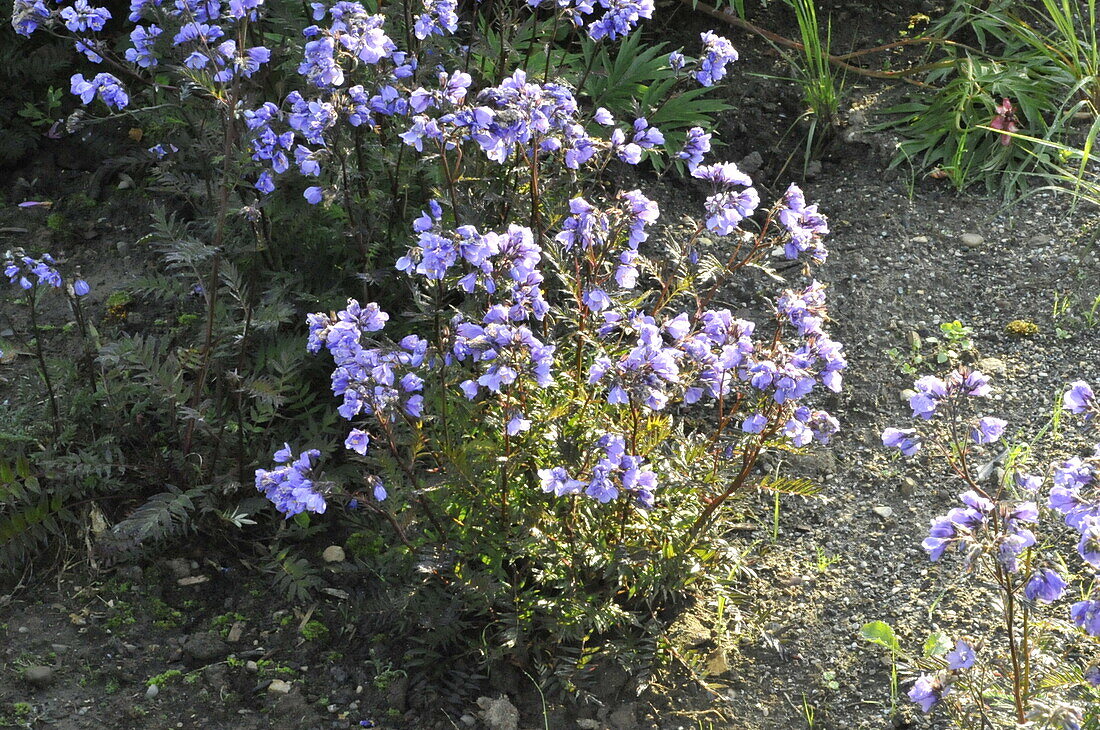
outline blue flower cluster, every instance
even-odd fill
[[[657,476],[642,457],[628,453],[626,440],[619,434],[607,433],[597,443],[603,454],[594,465],[586,481],[572,478],[563,467],[540,469],[538,473],[542,490],[547,493],[552,493],[559,497],[582,493],[604,504],[619,498],[620,494],[627,494],[642,509],[652,509],[655,504],[655,491],[658,486]]]
[[[914,382],[913,393],[908,400],[913,416],[928,421],[945,409],[953,413],[961,410],[969,398],[985,398],[992,392],[988,377],[978,370],[962,367],[955,371],[945,380],[935,376],[923,376]],[[881,435],[884,446],[899,449],[904,456],[913,457],[922,447],[922,438],[915,429],[886,428]],[[982,417],[974,421],[969,430],[973,442],[978,445],[987,445],[997,442],[1004,434],[1007,424],[1004,420],[993,417]]]
[[[108,73],[99,73],[90,80],[86,80],[83,75],[78,73],[73,75],[70,80],[72,93],[80,97],[83,103],[87,104],[97,97],[110,108],[121,110],[129,105],[129,97],[118,78]]]
[[[738,60],[738,53],[729,41],[710,30],[701,34],[705,54],[699,63],[699,67],[695,74],[696,80],[703,86],[711,86],[719,82],[726,74],[727,65]]]
[[[30,290],[35,287],[44,285],[56,288],[62,286],[62,278],[56,267],[56,262],[53,256],[48,253],[42,254],[39,259],[17,252],[8,252],[5,257],[4,275],[8,277],[11,284],[17,285],[24,290]]]
[[[343,399],[338,413],[349,421],[363,415],[371,416],[378,425],[388,432],[395,418],[421,418],[423,406],[423,378],[417,373],[425,364],[428,343],[414,335],[405,336],[396,346],[381,344],[375,347],[364,347],[363,336],[381,331],[390,317],[373,302],[363,307],[355,299],[349,299],[347,308],[335,314],[314,313],[307,316],[309,328],[308,351],[316,353],[324,348],[330,353],[336,366],[332,375],[333,394]],[[307,475],[310,464],[308,455],[319,456],[317,451],[310,451],[292,465],[271,472],[261,469],[256,472],[257,487],[266,494],[278,510],[290,515],[303,511],[324,512],[325,499],[317,493]],[[362,428],[351,428],[343,444],[347,449],[361,455],[367,454],[371,439],[370,434]],[[371,475],[368,480],[377,501],[385,500],[388,495],[381,479]],[[285,449],[275,454],[276,464],[289,460],[289,451]]]
[[[343,399],[338,411],[345,419],[352,420],[363,412],[388,422],[396,413],[419,419],[423,405],[423,379],[415,372],[424,364],[427,342],[413,335],[406,337],[395,347],[363,347],[363,334],[381,331],[389,317],[372,302],[364,307],[351,298],[346,309],[333,316],[320,313],[309,314],[309,352],[318,352],[322,346],[328,350],[336,365],[332,378],[333,394]]]
[[[257,469],[255,476],[256,487],[268,499],[288,518],[306,511],[323,514],[327,506],[324,494],[320,491],[313,474],[314,462],[321,455],[317,449],[305,450],[296,460],[288,444],[284,444],[283,448],[275,452],[272,459],[281,466],[271,470]]]

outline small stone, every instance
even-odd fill
[[[905,389],[900,392],[900,400],[905,403],[908,403],[911,398],[917,395],[917,392],[911,389]]]
[[[636,730],[637,726],[636,709],[633,704],[627,704],[611,713],[608,717],[611,726],[616,730]]]
[[[267,692],[275,694],[288,694],[292,688],[291,684],[281,679],[273,679],[267,688]]]
[[[873,513],[885,520],[892,519],[894,512],[892,508],[888,506],[877,506],[872,509]]]
[[[517,709],[505,695],[495,699],[485,696],[477,698],[477,704],[481,709],[481,717],[488,730],[518,730],[519,714]]]
[[[323,560],[327,563],[332,563],[343,562],[345,559],[345,551],[341,546],[333,545],[328,547],[323,551],[322,556]]]
[[[184,587],[201,584],[209,581],[209,576],[203,575],[191,576],[178,579],[177,584]]]
[[[986,374],[991,374],[997,376],[1002,376],[1007,372],[1007,367],[1004,361],[994,357],[987,357],[979,360],[975,363],[975,368]]]
[[[250,660],[245,663],[245,670],[251,673],[258,673],[258,663],[252,660]]]
[[[54,672],[52,668],[47,666],[28,666],[24,671],[24,679],[33,686],[38,688],[42,688],[46,687],[52,683],[54,676]]]
[[[960,236],[960,241],[965,245],[969,247],[980,247],[984,242],[984,237],[979,234],[973,233],[965,233]]]
[[[148,685],[145,695],[146,699],[153,699],[157,697],[159,693],[159,688],[156,684]]]
[[[190,572],[189,562],[185,559],[181,558],[176,558],[163,561],[163,565],[178,579],[188,576]]]
[[[460,722],[466,727],[472,728],[476,725],[477,721],[473,715],[467,714],[463,714],[460,718]]]
[[[600,724],[597,720],[591,719],[577,719],[577,725],[580,730],[600,730]]]
[[[747,175],[751,175],[758,171],[763,166],[763,158],[760,152],[754,150],[737,163],[738,168]]]
[[[929,242],[928,236],[921,235],[919,236],[915,236],[910,239],[911,243],[925,244]]]
[[[718,648],[707,657],[706,670],[706,675],[715,676],[725,674],[729,669],[728,658],[724,649]]]
[[[231,643],[239,641],[246,623],[242,621],[235,621],[232,625],[228,633],[226,640]]]
[[[183,644],[182,648],[184,653],[193,660],[201,662],[207,662],[224,657],[228,652],[228,647],[214,632],[201,632],[188,637]]]
[[[812,180],[818,176],[822,171],[822,163],[818,160],[812,160],[806,167],[804,173],[806,180]]]

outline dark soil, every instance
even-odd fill
[[[850,364],[843,393],[825,406],[842,420],[843,432],[831,449],[787,458],[786,470],[818,479],[826,487],[820,499],[782,498],[778,535],[772,535],[770,495],[744,507],[752,518],[735,533],[746,563],[744,600],[728,607],[721,622],[708,598],[700,595],[667,632],[680,653],[672,674],[639,696],[630,691],[630,677],[608,676],[603,705],[544,709],[530,681],[520,673],[491,676],[457,708],[426,707],[420,689],[388,659],[396,637],[358,619],[362,596],[351,574],[354,555],[326,563],[319,543],[311,557],[327,586],[312,609],[296,608],[273,598],[269,579],[228,556],[197,547],[141,566],[104,567],[70,545],[73,564],[0,598],[0,727],[113,728],[500,728],[486,699],[507,696],[520,712],[519,728],[710,729],[764,730],[811,727],[844,730],[934,726],[902,698],[892,714],[887,662],[858,636],[864,622],[879,619],[893,623],[905,645],[918,645],[932,629],[980,626],[980,620],[949,591],[929,619],[929,606],[947,587],[946,571],[933,570],[919,544],[932,517],[951,507],[957,490],[937,468],[922,461],[905,467],[890,459],[878,442],[882,428],[909,422],[901,392],[911,381],[888,351],[908,357],[911,342],[937,335],[940,323],[958,320],[972,328],[978,366],[995,378],[990,411],[1026,433],[1046,420],[1064,381],[1100,379],[1098,334],[1082,316],[1100,292],[1095,215],[1045,193],[1005,210],[998,201],[960,196],[938,181],[886,169],[893,139],[868,131],[869,110],[844,109],[844,120],[803,182],[808,198],[819,201],[832,226],[830,259],[816,274],[829,285],[834,336],[845,344]],[[718,131],[730,160],[760,152],[757,177],[773,198],[801,174],[799,129],[786,129],[802,111],[793,85],[758,75],[785,76],[790,72],[770,46],[733,28],[725,30],[743,55],[730,90],[737,111]],[[61,243],[98,291],[109,291],[151,261],[134,249],[144,217],[114,203],[63,233],[50,229],[40,210],[5,214],[6,246],[38,240],[43,250]],[[899,4],[893,12],[846,1],[834,25],[834,48],[874,45],[895,37],[913,11],[933,11],[930,3]],[[8,186],[9,202],[97,184],[97,191],[124,183],[115,172],[99,176],[57,152]],[[660,201],[667,220],[696,212],[692,190],[643,179],[638,185]],[[678,44],[717,24],[680,8],[672,17]],[[28,362],[0,363],[0,385],[14,393],[31,377]],[[849,77],[846,98],[865,103],[884,90],[879,82]],[[781,3],[772,3],[755,19],[764,27],[791,30]],[[1039,327],[1030,338],[1009,335],[1006,324],[1026,319]],[[1055,292],[1076,303],[1055,318]],[[103,316],[104,302],[94,294],[90,306]]]

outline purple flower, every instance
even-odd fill
[[[129,97],[121,85],[121,81],[109,73],[100,73],[90,80],[85,80],[82,74],[73,74],[70,80],[71,86],[71,93],[80,97],[83,103],[87,104],[97,97],[110,108],[121,110],[129,104]]]
[[[693,127],[688,130],[683,149],[676,155],[687,162],[688,170],[692,170],[702,162],[704,155],[711,150],[710,142],[712,135],[707,133],[700,127]]]
[[[559,497],[580,492],[586,484],[578,480],[571,478],[566,470],[560,466],[552,469],[539,469],[538,473],[542,490],[547,493],[553,493]]]
[[[506,430],[509,436],[514,436],[521,432],[530,430],[532,424],[531,420],[523,418],[523,415],[517,413],[513,415],[507,423]]]
[[[414,35],[422,41],[432,35],[446,36],[453,33],[458,29],[457,0],[425,0],[423,6],[424,12],[416,16],[414,27]]]
[[[701,60],[699,68],[695,73],[696,80],[703,86],[712,86],[723,78],[726,74],[726,66],[738,59],[738,54],[729,40],[717,35],[712,31],[708,31],[701,34],[701,39],[703,43],[704,56]]]
[[[746,418],[742,423],[741,428],[743,432],[757,434],[762,433],[768,422],[766,417],[759,413],[755,413]]]
[[[313,460],[320,456],[320,452],[315,449],[304,452],[295,461],[288,445],[275,454],[274,461],[283,465],[271,470],[257,469],[255,473],[256,487],[288,518],[305,511],[324,513],[327,505],[324,497],[317,489],[313,480]]]
[[[917,391],[916,395],[910,397],[909,404],[913,412],[913,416],[918,416],[926,420],[930,419],[935,413],[939,402],[947,396],[947,384],[942,380],[934,376],[925,376],[914,382],[914,387]]]
[[[1091,566],[1095,569],[1100,569],[1100,522],[1096,518],[1090,517],[1085,520],[1084,527],[1081,531],[1081,537],[1078,546],[1078,551],[1082,558]]]
[[[302,196],[311,204],[318,204],[323,199],[323,189],[318,186],[310,186],[305,189]]]
[[[794,260],[803,252],[808,252],[815,262],[821,263],[826,260],[828,252],[821,242],[821,238],[829,233],[827,218],[819,213],[817,204],[807,205],[802,190],[792,183],[786,191],[783,204],[778,213],[778,220],[791,237],[785,245],[784,251],[787,259]]]
[[[1076,381],[1070,384],[1070,390],[1065,393],[1063,399],[1063,408],[1075,414],[1082,414],[1088,411],[1095,397],[1092,388],[1084,381]]]
[[[1091,636],[1100,637],[1100,601],[1096,600],[1085,600],[1074,603],[1071,607],[1070,613],[1072,621]]]
[[[274,191],[275,187],[271,170],[263,170],[254,184],[255,189],[264,194],[269,194]]]
[[[1025,587],[1025,596],[1030,600],[1051,603],[1061,598],[1067,586],[1066,581],[1055,571],[1044,568],[1035,573]]]
[[[87,282],[82,279],[77,279],[73,284],[73,291],[76,296],[85,296],[90,292],[90,288]]]
[[[50,19],[50,11],[42,0],[15,0],[12,13],[12,25],[16,33],[28,37],[44,22]]]
[[[604,38],[614,41],[621,37],[628,35],[639,23],[641,19],[651,19],[654,11],[654,0],[598,0],[599,5],[605,9],[605,14],[589,25],[588,33],[591,40],[600,40]]]
[[[898,448],[904,456],[911,457],[920,450],[922,444],[920,438],[915,429],[906,429],[886,428],[882,434],[882,443],[889,448]]]
[[[668,62],[670,67],[675,71],[682,70],[686,62],[683,52],[675,51],[668,54]]]
[[[942,679],[937,676],[922,674],[916,681],[908,694],[909,699],[920,706],[923,712],[927,713],[949,690],[944,684]]]
[[[60,16],[65,22],[66,28],[73,32],[98,31],[102,30],[107,20],[112,17],[110,12],[105,8],[97,8],[91,7],[87,0],[76,0],[72,6],[64,8],[60,11]]]
[[[601,289],[595,288],[585,292],[583,296],[584,303],[588,308],[594,312],[599,312],[610,308],[613,303],[606,293]]]
[[[125,50],[125,59],[143,68],[150,68],[157,65],[158,61],[153,48],[157,39],[163,32],[161,28],[156,25],[150,24],[148,28],[138,24],[131,32],[130,36],[132,47]]]
[[[979,420],[976,428],[971,430],[971,437],[974,442],[979,445],[990,444],[999,440],[1004,433],[1007,422],[1001,419],[993,417],[984,417]]]
[[[344,443],[345,447],[361,455],[365,455],[369,446],[370,438],[368,433],[360,429],[352,429],[349,433]]]
[[[972,668],[976,661],[976,654],[971,646],[965,642],[960,640],[955,644],[955,649],[946,655],[949,669],[956,670],[967,669]]]

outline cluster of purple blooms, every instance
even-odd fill
[[[62,286],[63,280],[57,268],[57,262],[51,254],[43,253],[39,259],[17,252],[8,252],[5,257],[4,275],[8,277],[10,283],[24,290],[30,290],[38,286],[46,286],[57,288]],[[72,284],[72,293],[78,296],[83,296],[89,293],[90,288],[87,282],[78,277]]]
[[[977,655],[974,649],[965,641],[959,640],[952,651],[948,652],[945,658],[947,663],[946,670],[933,674],[922,674],[915,682],[908,695],[911,700],[920,706],[924,712],[929,712],[934,705],[944,696],[950,692],[952,680],[961,671],[972,668],[976,662]]]
[[[336,366],[332,375],[333,393],[342,399],[338,412],[349,422],[364,414],[369,415],[385,427],[396,417],[420,418],[423,406],[423,380],[417,372],[424,366],[428,343],[414,335],[405,336],[396,346],[365,347],[362,336],[383,330],[389,318],[374,302],[362,307],[355,299],[349,299],[347,308],[335,314],[316,313],[308,315],[309,335],[307,350],[314,353],[327,348]],[[303,511],[323,513],[326,507],[325,497],[317,491],[310,477],[311,460],[320,454],[315,450],[307,451],[294,463],[288,447],[275,454],[274,461],[285,466],[272,471],[257,469],[256,486],[288,517]],[[343,443],[347,449],[361,455],[367,454],[371,439],[367,430],[352,427]],[[372,476],[367,478],[378,502],[389,496],[380,478]]]
[[[758,349],[752,338],[756,327],[752,322],[734,318],[728,310],[707,310],[694,319],[683,312],[660,324],[650,315],[637,312],[625,314],[615,311],[603,312],[604,324],[596,331],[601,340],[629,344],[620,356],[598,356],[589,369],[588,384],[605,383],[608,403],[662,411],[674,396],[691,405],[704,398],[725,399],[740,385],[756,392],[762,409],[744,418],[742,432],[761,434],[771,421],[764,411],[775,413],[786,407],[787,418],[781,420],[783,433],[795,446],[804,446],[814,439],[826,444],[839,428],[837,421],[824,411],[813,410],[799,403],[820,383],[833,392],[839,391],[846,363],[840,346],[823,331],[824,293],[816,282],[802,292],[788,291],[781,300],[779,314],[796,325],[804,342],[792,350],[779,343]]]
[[[342,119],[354,127],[374,127],[381,117],[404,117],[409,123],[398,137],[421,153],[428,141],[448,149],[468,141],[477,145],[488,158],[501,164],[518,156],[560,153],[567,168],[577,170],[604,150],[628,164],[639,164],[645,152],[664,145],[664,134],[642,117],[633,121],[631,130],[613,128],[607,141],[589,135],[572,92],[562,84],[530,82],[522,70],[466,100],[473,79],[465,72],[437,70],[438,90],[402,83],[414,75],[418,61],[386,35],[384,15],[369,13],[360,2],[341,0],[330,5],[312,2],[313,21],[322,22],[303,29],[304,48],[297,72],[321,95],[311,98],[293,90],[280,105],[269,103],[245,113],[252,137],[252,159],[264,165],[256,177],[255,189],[266,196],[275,190],[277,177],[290,169],[288,154],[292,148],[300,174],[319,178],[331,131]],[[257,20],[262,0],[131,0],[129,19],[138,24],[132,29],[125,59],[141,70],[161,65],[165,51],[157,48],[163,38],[170,38],[183,66],[220,84],[252,76],[273,59],[266,46],[240,47],[226,24]],[[654,13],[653,0],[558,0],[557,5],[579,27],[587,21],[590,38],[617,41]],[[454,34],[459,24],[457,0],[424,0],[421,10],[412,14],[412,33],[418,40]],[[119,78],[103,72],[88,80],[78,74],[72,78],[72,91],[87,105],[97,97],[113,109],[125,108],[130,100]],[[702,34],[705,53],[695,78],[703,85],[712,85],[724,76],[726,66],[738,57],[728,40],[710,32]],[[71,33],[99,32],[110,17],[109,10],[78,0],[58,13]],[[26,36],[53,17],[43,0],[17,0],[12,24]],[[678,156],[694,169],[710,149],[710,135],[694,127]],[[725,218],[742,218],[758,205],[754,189],[727,195]],[[355,68],[373,68],[375,87],[345,86],[348,72]],[[105,51],[101,43],[80,34],[77,47],[97,64]],[[302,195],[313,205],[325,199],[323,184],[307,186]],[[596,119],[607,126],[615,124],[605,109]],[[299,134],[311,148],[298,144]]]
[[[953,548],[964,555],[964,565],[970,570],[981,555],[990,553],[1007,576],[1018,574],[1022,568],[1020,557],[1038,542],[1031,528],[1039,522],[1040,508],[1036,500],[1044,479],[1038,475],[1016,474],[1010,480],[1025,498],[998,499],[973,487],[960,496],[962,505],[933,520],[929,534],[921,543],[933,562]],[[1046,506],[1063,516],[1066,524],[1079,533],[1078,554],[1092,571],[1100,570],[1100,468],[1100,444],[1091,459],[1074,457],[1053,466],[1051,488]],[[914,416],[927,421],[945,412],[950,419],[959,417],[966,399],[988,396],[991,390],[988,379],[981,373],[964,367],[952,373],[946,380],[928,375],[917,380],[909,403]],[[1032,560],[1022,588],[1026,600],[1051,604],[1065,596],[1069,582],[1052,567],[1043,566],[1041,558]],[[908,694],[927,713],[949,690],[953,674],[922,675]],[[1077,380],[1063,396],[1063,409],[1090,419],[1100,412],[1100,406],[1089,384]],[[1100,596],[1095,595],[1070,606],[1070,619],[1092,637],[1100,637]],[[1000,418],[982,417],[974,420],[969,429],[970,441],[979,446],[995,443],[1003,437],[1007,424]],[[916,429],[887,428],[882,435],[883,443],[907,456],[914,456],[922,447],[922,438]],[[949,664],[949,670],[967,668]],[[966,450],[966,444],[956,444],[956,448]]]
[[[792,183],[785,193],[784,202],[777,215],[779,222],[789,234],[789,240],[785,245],[785,254],[788,259],[794,259],[807,251],[814,262],[823,263],[827,257],[827,251],[821,242],[822,237],[829,233],[828,223],[825,217],[819,213],[817,204],[807,205],[802,190]]]
[[[711,191],[705,202],[707,228],[718,235],[729,235],[738,230],[742,221],[754,213],[760,202],[759,194],[752,184],[751,178],[739,170],[736,164],[729,162],[700,165],[691,170],[692,176],[710,183]],[[743,186],[743,190],[736,189]]]
[[[362,307],[355,299],[350,299],[347,308],[334,315],[316,313],[308,315],[309,332],[308,351],[316,353],[323,347],[329,351],[336,366],[332,376],[333,394],[343,399],[338,411],[346,420],[353,420],[363,412],[381,420],[390,419],[397,412],[412,418],[420,418],[423,406],[423,380],[416,372],[424,363],[428,343],[414,335],[403,338],[396,347],[363,347],[363,335],[382,330],[389,318],[374,302]]]
[[[634,289],[639,275],[637,264],[639,258],[638,245],[648,239],[647,227],[659,218],[659,206],[638,190],[618,193],[614,206],[602,211],[579,196],[569,202],[570,214],[562,223],[562,229],[555,239],[566,252],[573,252],[590,266],[593,259],[599,262],[601,271],[589,271],[589,279],[594,285],[587,288],[583,296],[583,302],[591,311],[599,312],[611,306],[611,300],[603,289],[613,277],[618,286],[624,289]],[[625,247],[614,257],[608,248],[624,238],[625,233]],[[586,256],[593,251],[595,256]]]
[[[70,80],[72,93],[80,97],[84,104],[90,103],[97,97],[110,108],[121,110],[129,105],[129,97],[118,78],[108,73],[101,73],[88,80],[80,73],[73,75]]]
[[[946,380],[935,376],[924,376],[915,381],[912,395],[908,399],[913,416],[929,421],[943,408],[959,409],[967,398],[986,398],[991,391],[988,377],[979,371],[963,367],[953,372]],[[890,448],[898,448],[905,457],[913,457],[922,447],[922,439],[916,429],[886,428],[882,435],[883,444]],[[984,417],[977,420],[970,429],[971,439],[978,445],[992,444],[1003,436],[1007,423],[1001,419],[993,417]]]
[[[738,53],[729,41],[710,30],[701,34],[704,50],[704,55],[695,74],[696,80],[703,86],[711,86],[719,82],[726,74],[726,66],[738,60]]]
[[[572,478],[563,467],[538,470],[542,490],[559,497],[582,493],[604,504],[618,499],[621,493],[628,495],[643,509],[652,509],[655,504],[655,491],[658,486],[657,476],[641,456],[628,453],[626,440],[619,434],[607,433],[598,440],[597,446],[604,452],[592,468],[587,481]]]
[[[275,452],[273,459],[279,466],[271,470],[257,469],[255,475],[256,488],[265,495],[286,518],[308,511],[320,514],[324,513],[327,505],[323,493],[319,490],[313,474],[314,461],[320,457],[320,451],[316,449],[305,450],[296,460],[289,445],[285,444],[283,448]]]

